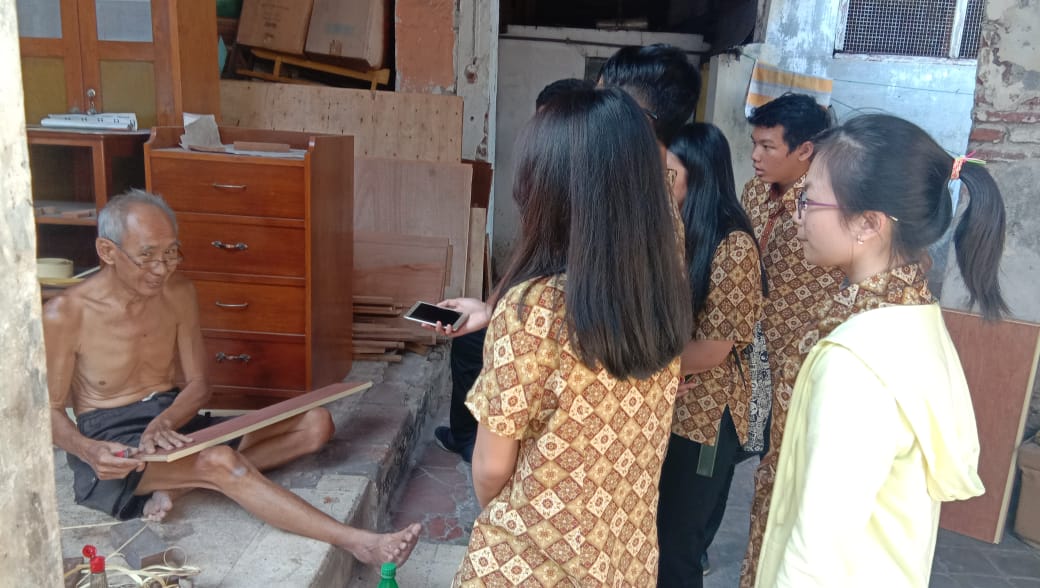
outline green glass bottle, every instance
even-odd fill
[[[382,564],[380,572],[381,576],[380,582],[376,588],[398,588],[398,584],[395,578],[396,574],[396,564],[392,562],[387,562]]]

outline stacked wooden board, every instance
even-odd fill
[[[258,82],[223,81],[221,86],[222,118],[226,124],[254,128],[354,135],[355,139],[353,303],[355,358],[387,360],[405,350],[423,351],[435,341],[431,333],[398,317],[418,300],[435,303],[446,298],[463,296],[483,298],[487,280],[487,193],[491,168],[486,163],[461,161],[462,99],[456,96],[412,94]]]

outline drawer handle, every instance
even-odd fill
[[[211,183],[212,187],[216,189],[225,190],[245,190],[247,186],[245,185],[230,184],[216,183]]]
[[[245,353],[237,355],[228,355],[223,352],[219,352],[215,354],[215,359],[217,363],[221,363],[225,361],[240,361],[243,363],[247,363],[251,360],[251,356]]]
[[[240,303],[225,303],[218,300],[214,302],[217,307],[228,309],[243,309],[248,308],[249,304],[248,302]]]
[[[248,249],[248,245],[242,242],[240,242],[233,244],[229,243],[225,243],[219,240],[216,240],[211,243],[216,248],[225,250],[230,251],[243,251]]]

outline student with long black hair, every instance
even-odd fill
[[[948,154],[925,132],[910,122],[889,115],[865,115],[815,138],[816,152],[798,202],[797,217],[806,260],[819,266],[840,268],[846,278],[841,291],[819,310],[817,325],[804,336],[815,342],[797,377],[785,429],[758,569],[756,587],[915,587],[928,585],[942,501],[972,498],[985,491],[977,473],[979,446],[971,400],[961,365],[922,268],[927,248],[949,229],[953,216],[949,180],[961,179],[969,201],[954,234],[957,261],[970,296],[987,318],[996,319],[1006,311],[998,280],[1004,240],[1005,206],[995,182],[982,166]]]
[[[753,342],[755,325],[760,319],[767,286],[751,224],[736,195],[729,144],[720,130],[710,123],[685,124],[668,149],[678,161],[678,175],[672,187],[684,223],[687,276],[692,291],[693,337],[684,350],[680,372],[686,377],[676,404],[668,450],[661,474],[658,531],[661,554],[658,587],[702,587],[703,556],[711,539],[710,519],[720,504],[725,502],[739,449],[747,442],[750,395],[749,366],[740,353]]]
[[[521,213],[521,236],[513,257],[489,303],[493,309],[486,339],[484,368],[466,402],[479,423],[472,463],[475,492],[483,510],[475,522],[468,550],[455,579],[455,586],[574,585],[646,586],[657,573],[656,486],[667,443],[679,377],[679,356],[692,331],[688,286],[675,242],[675,226],[657,144],[649,120],[634,100],[618,88],[576,90],[551,99],[528,124],[522,136],[513,194]]]

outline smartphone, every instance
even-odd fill
[[[406,319],[435,326],[438,321],[443,326],[451,326],[453,330],[457,329],[464,323],[467,318],[465,314],[451,309],[440,307],[426,302],[418,301],[402,317]]]

